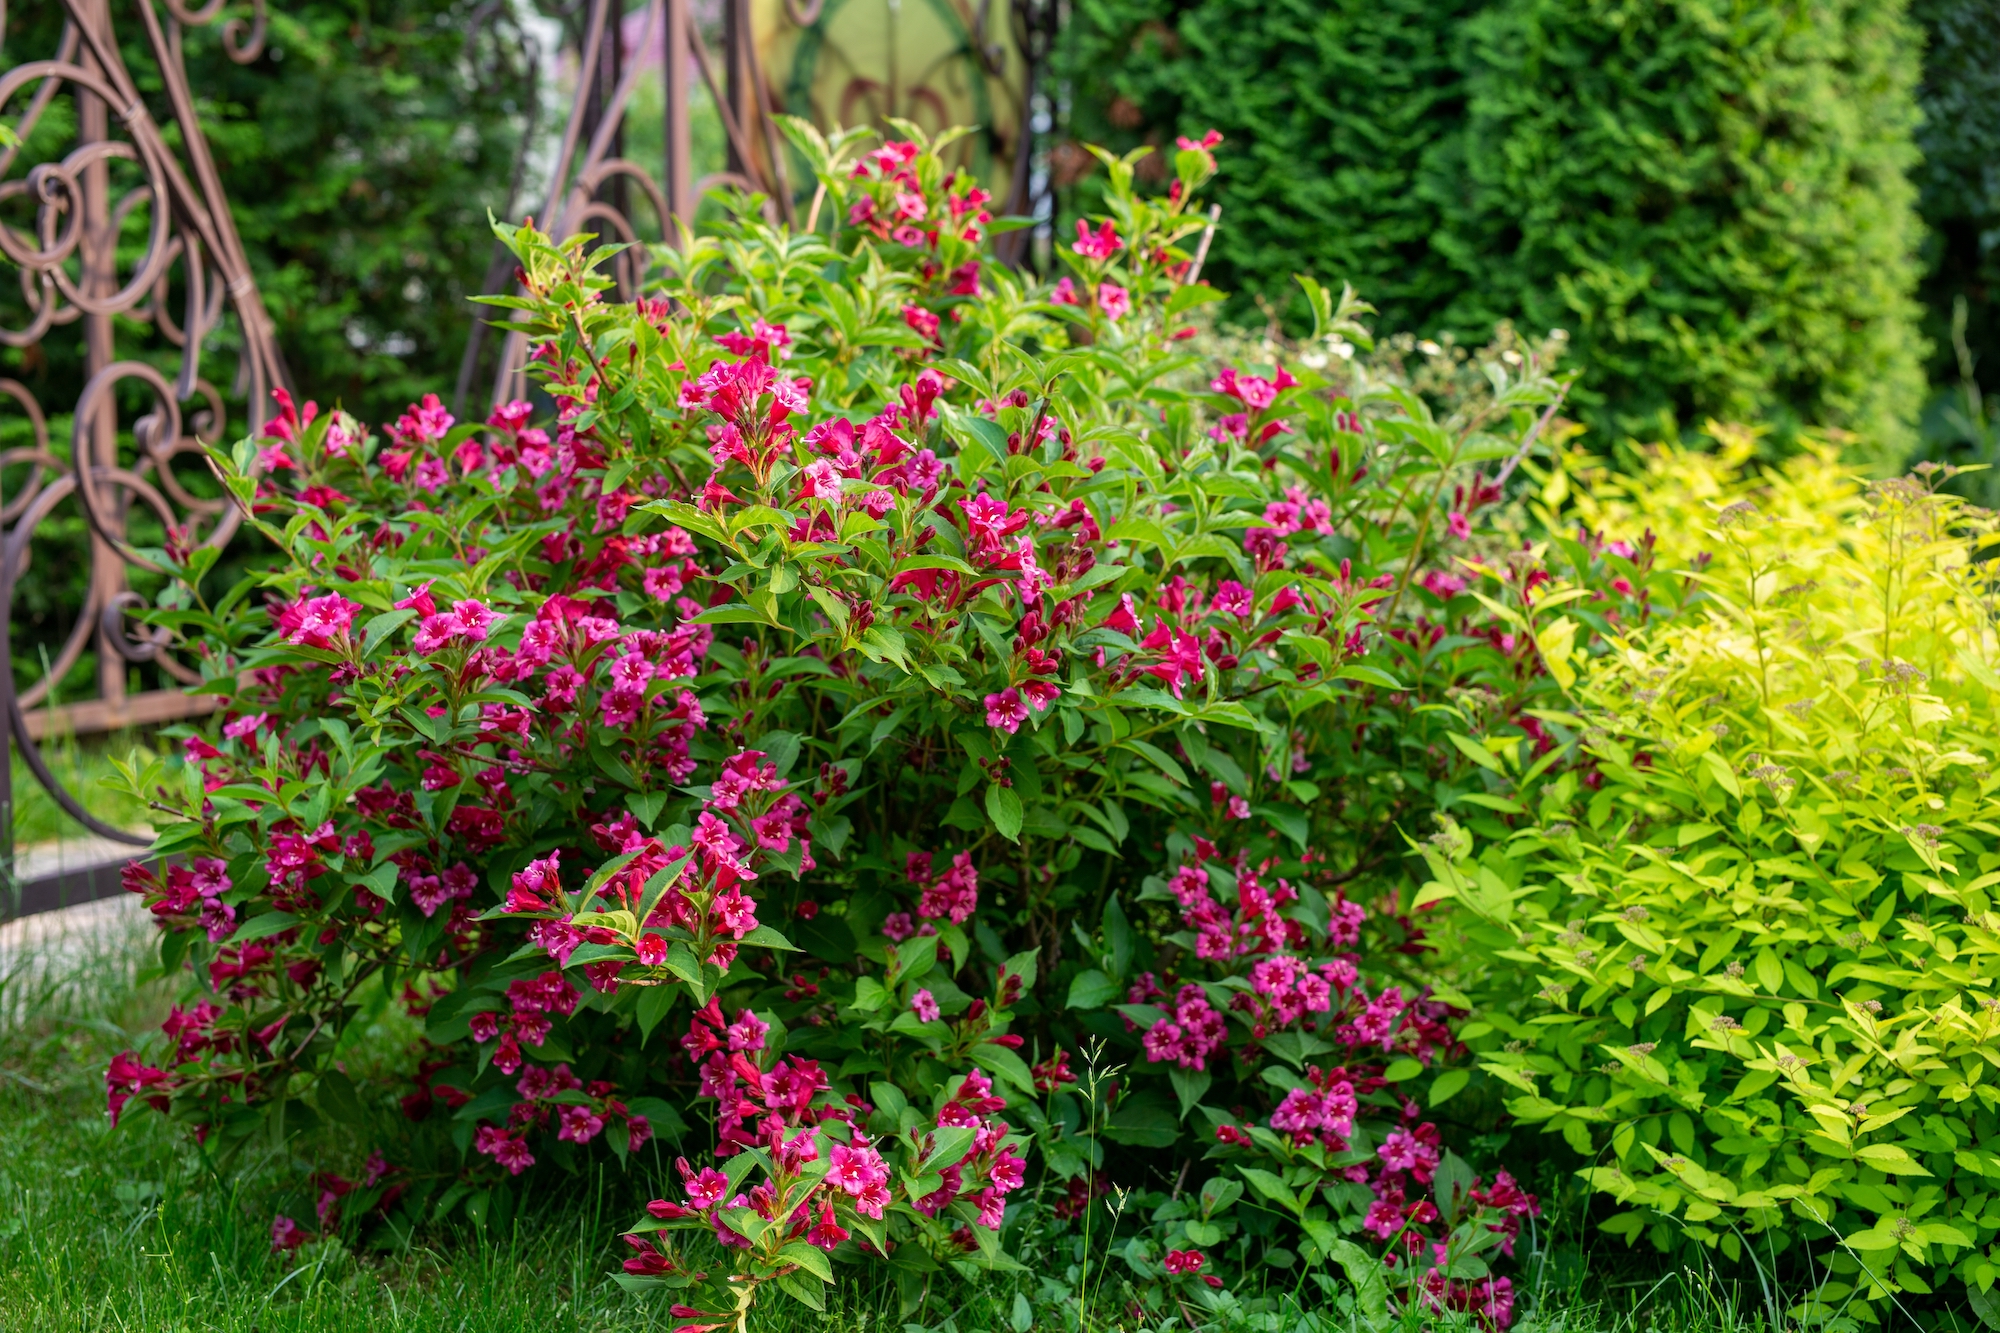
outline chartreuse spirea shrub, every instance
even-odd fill
[[[1509,969],[1517,980],[1473,993],[1488,1004],[1459,1035],[1480,1047],[1479,1067],[1513,1087],[1512,1114],[1561,1135],[1593,1160],[1582,1177],[1621,1206],[1602,1221],[1609,1232],[1667,1248],[1691,1242],[1786,1273],[1797,1319],[1896,1322],[1941,1303],[1990,1311],[2000,1264],[2000,913],[2000,737],[1994,725],[2000,647],[1989,567],[1975,558],[1994,531],[1990,515],[1932,491],[1940,473],[1863,485],[1818,455],[1733,486],[1718,463],[1673,453],[1596,510],[1612,526],[1686,528],[1689,511],[1705,517],[1656,577],[1684,579],[1698,590],[1685,614],[1635,631],[1580,671],[1562,724],[1576,737],[1575,762],[1555,779],[1526,780],[1533,753],[1495,738],[1481,831],[1449,825],[1425,846],[1435,877],[1419,899],[1454,903],[1468,975]]]
[[[1513,1288],[1493,1270],[1536,1203],[1502,1170],[1481,1181],[1417,1109],[1464,1084],[1463,996],[1425,990],[1396,831],[1475,772],[1425,701],[1470,689],[1504,713],[1561,698],[1520,618],[1549,572],[1532,551],[1485,570],[1457,567],[1559,390],[1534,358],[1495,363],[1479,406],[1441,418],[1404,388],[1283,367],[1205,366],[1183,351],[1184,312],[1216,294],[1185,281],[1209,150],[1183,147],[1166,199],[1135,194],[1130,161],[1111,161],[1110,214],[1079,228],[1061,282],[1038,288],[989,261],[987,197],[919,138],[862,152],[793,127],[819,173],[818,229],[795,235],[745,214],[716,234],[655,255],[645,290],[618,302],[589,242],[506,228],[525,294],[502,301],[555,416],[516,402],[461,424],[430,397],[381,432],[307,404],[216,460],[234,495],[283,555],[278,572],[215,594],[204,550],[153,553],[179,580],[158,613],[224,704],[175,786],[154,769],[127,775],[156,808],[170,868],[131,876],[162,927],[161,963],[187,989],[155,1047],[108,1070],[111,1112],[156,1106],[225,1154],[332,1118],[374,1151],[363,1168],[332,1160],[272,1239],[508,1216],[528,1184],[627,1159],[663,1188],[627,1234],[624,1281],[666,1295],[683,1328],[740,1327],[769,1295],[818,1305],[839,1264],[882,1264],[914,1305],[938,1270],[1011,1270],[1021,1247],[1076,1226],[1119,1254],[1118,1296],[1155,1320],[1254,1305],[1270,1271],[1376,1321],[1410,1304],[1509,1319]],[[1366,346],[1361,304],[1307,283],[1322,347]],[[1645,560],[1573,547],[1557,573],[1605,592]],[[1100,1269],[1052,1264],[1046,1276],[1074,1304]],[[401,1061],[368,1054],[379,1031],[411,1033]]]

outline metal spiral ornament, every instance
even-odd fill
[[[692,225],[696,198],[707,189],[729,186],[771,196],[788,215],[791,203],[783,178],[783,164],[768,115],[742,114],[725,93],[742,58],[762,85],[753,44],[734,40],[733,33],[749,24],[727,23],[726,73],[718,74],[688,0],[646,0],[636,58],[627,60],[623,0],[590,0],[578,50],[578,79],[541,208],[532,215],[539,226],[557,238],[588,231],[610,242],[654,241],[675,244],[677,225]],[[647,63],[642,54],[660,47],[666,121],[664,183],[649,168],[622,155],[625,110]],[[731,148],[734,169],[692,180],[689,123],[689,65],[695,65],[718,110]],[[491,393],[495,405],[524,396],[526,341],[519,333],[506,335]],[[643,247],[620,256],[612,270],[623,296],[637,292],[645,261]],[[463,385],[480,354],[484,324],[475,327],[460,381]],[[770,144],[761,158],[753,148],[746,119],[764,129]],[[728,15],[747,15],[747,0],[722,0]],[[635,197],[647,206],[636,218],[631,206]]]
[[[835,21],[873,31],[869,14],[823,0],[718,0],[722,49],[713,52],[689,0],[643,0],[643,35],[634,48],[626,43],[626,0],[543,0],[568,23],[582,13],[582,30],[570,29],[577,56],[577,83],[541,207],[528,214],[543,231],[560,238],[587,231],[609,242],[642,242],[613,260],[612,273],[622,297],[636,293],[647,259],[646,243],[677,244],[679,227],[692,226],[697,199],[712,189],[732,189],[765,197],[767,218],[800,225],[786,145],[775,117],[787,107],[815,121],[933,115],[985,124],[990,138],[1011,144],[1012,169],[991,184],[1005,211],[1039,215],[1050,210],[1046,173],[1032,169],[1037,105],[1051,106],[1043,82],[1061,12],[1054,0],[935,0],[935,27],[950,39],[899,77],[896,53],[898,0],[887,0],[879,23],[889,48],[881,69],[829,42]],[[664,85],[664,176],[622,154],[624,122],[634,85],[657,51]],[[691,164],[690,99],[697,83],[705,89],[720,123],[728,159],[724,169],[695,178]],[[526,341],[519,333],[506,335],[490,397],[496,405],[525,395]],[[460,370],[454,410],[464,406],[480,367],[487,325],[479,321],[472,331]],[[815,105],[810,64],[824,50],[845,81],[843,94]],[[1005,105],[980,93],[969,106],[948,110],[938,86],[1004,87]],[[518,292],[503,280],[514,268],[504,247],[496,249],[485,289],[496,294]],[[1015,265],[1025,261],[1028,232],[1003,237],[1002,259]]]
[[[34,445],[0,452],[0,472],[26,471],[19,489],[0,494],[0,713],[25,763],[61,808],[94,834],[140,847],[150,840],[98,820],[54,775],[39,749],[45,723],[84,733],[173,720],[206,713],[212,700],[173,688],[128,694],[127,666],[147,663],[181,686],[197,683],[199,673],[173,656],[166,633],[137,629],[131,616],[145,601],[128,587],[128,568],[159,569],[132,543],[128,530],[135,513],[149,514],[181,547],[222,547],[236,533],[242,514],[226,501],[193,494],[175,467],[204,467],[203,449],[231,432],[224,395],[204,374],[204,352],[226,321],[235,325],[232,398],[247,403],[247,431],[255,434],[268,414],[271,390],[288,378],[197,115],[182,55],[184,30],[214,26],[228,59],[246,64],[262,54],[266,33],[265,0],[251,0],[248,19],[223,16],[230,0],[164,0],[164,22],[151,0],[128,0],[141,33],[179,145],[171,147],[126,65],[109,0],[61,0],[65,22],[54,54],[0,72],[0,119],[24,145],[58,97],[72,98],[77,135],[68,154],[17,172],[23,147],[0,149],[0,205],[33,210],[26,230],[0,220],[0,255],[18,270],[25,316],[17,328],[0,327],[0,343],[25,349],[74,324],[83,342],[85,383],[74,406],[66,460],[52,450],[46,413],[25,384],[0,378],[0,412],[17,411],[30,423]],[[68,637],[32,685],[16,688],[11,623],[18,591],[32,571],[37,531],[67,504],[81,512],[90,533],[87,588]],[[179,353],[176,374],[116,353],[116,320],[146,324]],[[94,648],[98,666],[97,699],[39,712],[74,666]],[[12,767],[0,765],[0,819],[12,820]],[[121,261],[120,239],[136,229],[146,237],[138,259]],[[112,173],[131,174],[139,181],[114,193]],[[169,303],[176,286],[183,296],[177,312]]]

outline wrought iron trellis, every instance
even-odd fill
[[[0,378],[0,386],[31,423],[35,444],[0,453],[0,468],[27,474],[18,490],[0,497],[0,703],[5,729],[36,778],[69,815],[97,835],[140,847],[150,840],[97,819],[57,780],[39,749],[49,726],[90,732],[172,720],[205,712],[211,700],[175,688],[127,693],[129,665],[148,662],[173,681],[192,685],[198,675],[167,652],[164,633],[132,630],[125,617],[141,600],[128,586],[129,569],[158,569],[127,537],[134,510],[149,512],[178,543],[220,548],[235,534],[242,515],[225,501],[192,494],[175,474],[174,460],[224,436],[228,428],[224,396],[203,374],[204,343],[233,314],[239,343],[232,395],[248,402],[248,430],[261,427],[273,387],[287,382],[278,347],[200,126],[182,55],[184,29],[215,24],[226,1],[164,0],[164,22],[150,0],[132,0],[179,142],[171,147],[124,61],[108,0],[63,0],[64,24],[53,58],[18,64],[0,76],[0,121],[25,141],[65,87],[75,97],[75,147],[10,179],[23,148],[0,146],[0,204],[21,199],[34,209],[32,231],[0,223],[0,250],[19,270],[27,323],[0,331],[0,342],[23,348],[65,324],[81,325],[85,382],[74,408],[68,461],[51,451],[46,414],[25,384]],[[36,684],[16,689],[10,630],[17,591],[30,568],[35,533],[68,500],[80,509],[90,531],[87,590],[67,639]],[[181,354],[173,379],[145,361],[118,358],[113,328],[120,319],[149,325]],[[37,709],[93,645],[98,663],[97,700],[64,709]],[[224,50],[238,64],[257,58],[265,38],[264,0],[252,0],[251,19],[230,18],[219,27]],[[119,239],[135,218],[144,218],[145,246],[138,260],[121,266]],[[11,827],[12,766],[0,764],[0,837]],[[113,167],[136,165],[141,182],[113,196]],[[150,406],[121,430],[121,409],[141,395]],[[168,304],[176,286],[184,299],[178,320]],[[26,99],[17,119],[5,115],[20,94]]]
[[[637,52],[660,51],[666,118],[662,177],[623,154],[626,111],[646,61],[628,59],[626,0],[580,0],[586,7],[579,40],[577,86],[537,220],[555,236],[593,229],[611,240],[676,242],[676,226],[692,226],[697,200],[711,189],[730,187],[766,196],[771,212],[797,225],[795,193],[775,115],[785,109],[755,37],[758,6],[751,0],[720,0],[721,35],[720,70],[690,0],[645,0]],[[1010,22],[1014,43],[1026,64],[1016,157],[1004,199],[1004,211],[1032,215],[1046,202],[1046,174],[1031,170],[1038,109],[1047,115],[1047,101],[1037,102],[1060,17],[1060,0],[999,0],[976,0],[977,9],[966,8],[965,57],[997,73],[991,23]],[[696,82],[705,88],[721,122],[728,155],[725,170],[693,178],[689,99]],[[520,334],[507,335],[490,392],[494,404],[523,396],[525,346]],[[459,376],[457,402],[465,403],[484,349],[485,325],[479,324],[470,337]],[[820,23],[828,0],[781,0],[783,20],[802,30]],[[1027,231],[1003,237],[1002,258],[1017,265],[1026,259]],[[615,271],[622,290],[636,288],[642,258],[627,254]],[[497,292],[511,266],[499,249],[486,288]],[[634,194],[645,202],[653,224],[644,235],[632,207]]]

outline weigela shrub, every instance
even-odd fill
[[[1426,848],[1436,876],[1421,898],[1454,902],[1470,948],[1468,972],[1525,968],[1530,981],[1481,989],[1481,1022],[1459,1033],[1481,1047],[1480,1067],[1513,1087],[1512,1114],[1559,1132],[1594,1161],[1582,1177],[1621,1205],[1604,1227],[1666,1248],[1694,1241],[1737,1260],[1749,1246],[1762,1261],[1822,1265],[1793,1315],[1881,1321],[1955,1279],[1983,1294],[2000,1271],[2000,1216],[1994,1216],[2000,1095],[1987,1072],[1999,1022],[1996,822],[2000,809],[1991,691],[1999,686],[1990,578],[1974,557],[1991,532],[1990,516],[1932,491],[1936,473],[1862,486],[1816,455],[1743,486],[1714,463],[1667,454],[1605,510],[1614,521],[1689,529],[1688,513],[1706,513],[1701,551],[1678,574],[1699,591],[1689,613],[1636,633],[1582,674],[1572,726],[1584,769],[1533,784],[1496,762],[1490,791],[1513,824],[1479,839],[1449,827]]]
[[[164,822],[165,877],[133,872],[190,992],[152,1062],[123,1056],[107,1076],[115,1111],[136,1095],[225,1146],[328,1115],[380,1135],[394,1163],[321,1191],[320,1226],[386,1209],[412,1220],[508,1207],[514,1177],[659,1150],[670,1190],[631,1233],[630,1282],[669,1287],[693,1324],[738,1318],[768,1283],[812,1304],[834,1258],[884,1257],[910,1293],[938,1266],[1002,1267],[1030,1165],[1057,1220],[1091,1206],[1113,1175],[1215,1152],[1258,1192],[1238,1212],[1259,1221],[1196,1266],[1217,1283],[1295,1242],[1318,1264],[1365,1230],[1400,1255],[1409,1298],[1472,1307],[1493,1232],[1471,1203],[1424,1201],[1437,1156],[1401,1095],[1463,1086],[1452,996],[1425,992],[1398,828],[1472,771],[1425,701],[1473,690],[1499,724],[1554,687],[1529,614],[1545,551],[1457,563],[1557,394],[1545,365],[1497,363],[1481,410],[1441,423],[1417,394],[1360,380],[1338,394],[1309,369],[1204,365],[1181,351],[1185,312],[1216,294],[1185,281],[1212,142],[1183,145],[1167,199],[1136,196],[1131,161],[1109,161],[1111,216],[1080,226],[1049,289],[989,262],[987,197],[920,140],[870,151],[798,132],[819,167],[821,232],[793,235],[744,216],[658,260],[646,290],[620,303],[585,242],[508,229],[525,295],[504,300],[554,419],[521,402],[461,424],[430,397],[380,433],[307,403],[217,464],[284,559],[279,572],[209,600],[197,551],[158,620],[178,632],[227,706],[176,784],[133,771]],[[422,1026],[403,1069],[360,1069],[360,1033],[402,1015]],[[1326,345],[1365,343],[1360,303],[1306,283]],[[1087,1098],[1077,1076],[1123,1067]]]

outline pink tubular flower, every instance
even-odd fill
[[[1203,673],[1203,662],[1200,641],[1192,634],[1175,632],[1163,617],[1154,630],[1141,641],[1141,647],[1160,653],[1160,663],[1141,668],[1146,673],[1156,677],[1168,685],[1175,699],[1182,698],[1184,681],[1191,675],[1198,677]]]
[[[1169,1274],[1190,1274],[1198,1272],[1205,1263],[1206,1256],[1199,1250],[1171,1250],[1166,1253],[1162,1265]]]
[[[853,1147],[835,1142],[832,1146],[826,1179],[851,1197],[860,1198],[872,1186],[886,1186],[890,1171],[879,1154],[870,1146]]]
[[[1471,535],[1471,528],[1466,514],[1454,511],[1448,517],[1448,529],[1451,536],[1456,539],[1463,540],[1468,539]]]
[[[686,1195],[691,1205],[700,1210],[705,1211],[721,1203],[727,1193],[728,1179],[724,1173],[714,1168],[705,1168],[697,1173],[692,1172],[683,1158],[679,1164],[686,1180]]]
[[[1110,629],[1135,639],[1139,636],[1142,627],[1132,595],[1127,593],[1120,596],[1118,604],[1102,624],[1102,628]]]
[[[1253,598],[1250,588],[1233,580],[1225,580],[1218,585],[1210,605],[1213,612],[1247,619],[1253,610]]]
[[[277,616],[277,624],[283,638],[289,643],[321,650],[333,649],[336,639],[346,639],[355,615],[362,609],[360,605],[336,594],[301,600],[283,608]]]
[[[936,314],[917,305],[912,304],[902,307],[901,314],[904,322],[923,339],[933,342],[937,341],[940,324],[939,318]]]
[[[1317,1135],[1330,1146],[1342,1150],[1353,1133],[1357,1102],[1350,1082],[1331,1082],[1323,1089],[1299,1088],[1292,1089],[1271,1118],[1271,1127],[1278,1132],[1293,1135],[1308,1143]]]
[[[946,919],[953,924],[963,924],[977,906],[979,878],[968,851],[955,854],[950,868],[923,890],[918,907],[918,916],[929,920]]]
[[[980,554],[988,559],[1009,554],[1003,541],[1024,527],[1031,517],[1027,510],[1011,511],[1005,501],[982,493],[957,502],[965,518],[967,534],[977,540]]]
[[[450,611],[425,615],[418,625],[413,644],[417,652],[428,655],[457,643],[485,641],[490,627],[501,617],[476,599],[460,600]]]
[[[920,989],[912,996],[911,1010],[921,1023],[936,1021],[940,1016],[940,1010],[936,1000],[928,989]]]
[[[308,1235],[294,1219],[281,1214],[274,1218],[271,1229],[272,1250],[277,1253],[287,1253],[298,1249],[308,1241]]]
[[[1409,1171],[1422,1182],[1426,1182],[1439,1160],[1437,1147],[1423,1141],[1408,1131],[1397,1130],[1387,1136],[1376,1153],[1388,1171]]]
[[[1086,258],[1102,259],[1107,258],[1124,244],[1117,235],[1114,220],[1108,219],[1103,221],[1094,234],[1085,220],[1079,218],[1076,224],[1077,238],[1072,247],[1075,253]]]
[[[1146,1033],[1143,1044],[1148,1060],[1155,1063],[1174,1063],[1185,1069],[1204,1070],[1206,1059],[1222,1047],[1227,1037],[1227,1025],[1221,1014],[1212,1008],[1201,986],[1188,984],[1181,987],[1169,1016],[1155,1023]]]
[[[764,1049],[769,1026],[751,1010],[745,1009],[739,1011],[737,1021],[726,1029],[729,1049],[733,1051],[754,1051]]]
[[[505,907],[508,912],[552,911],[560,893],[559,863],[560,849],[544,858],[531,862],[513,876]]]
[[[1011,735],[1016,733],[1028,715],[1019,690],[1010,686],[1005,690],[985,696],[988,727],[1002,730]]]
[[[1463,592],[1468,584],[1463,577],[1437,570],[1426,571],[1419,581],[1421,586],[1436,596],[1447,600]]]
[[[578,1143],[587,1143],[603,1130],[604,1119],[587,1106],[566,1106],[561,1109],[559,1116],[560,1127],[558,1139]]]
[[[529,1153],[524,1137],[493,1126],[481,1126],[476,1135],[474,1146],[478,1152],[492,1157],[514,1175],[522,1173],[537,1160]]]
[[[1096,302],[1107,318],[1115,322],[1121,320],[1130,313],[1131,305],[1129,292],[1124,288],[1109,282],[1103,282],[1098,285],[1096,292]]]
[[[442,441],[456,420],[435,394],[426,394],[420,404],[412,404],[391,429],[390,434],[399,444],[414,445]]]
[[[842,493],[842,480],[834,463],[829,460],[821,459],[807,465],[800,474],[798,480],[799,488],[794,498],[801,501],[810,500],[838,503]]]
[[[848,1238],[850,1233],[839,1225],[836,1219],[833,1200],[828,1196],[823,1201],[820,1219],[807,1238],[809,1243],[823,1250],[831,1251]]]
[[[758,921],[754,910],[756,902],[738,890],[732,889],[716,898],[712,910],[719,926],[739,940],[757,927]]]

